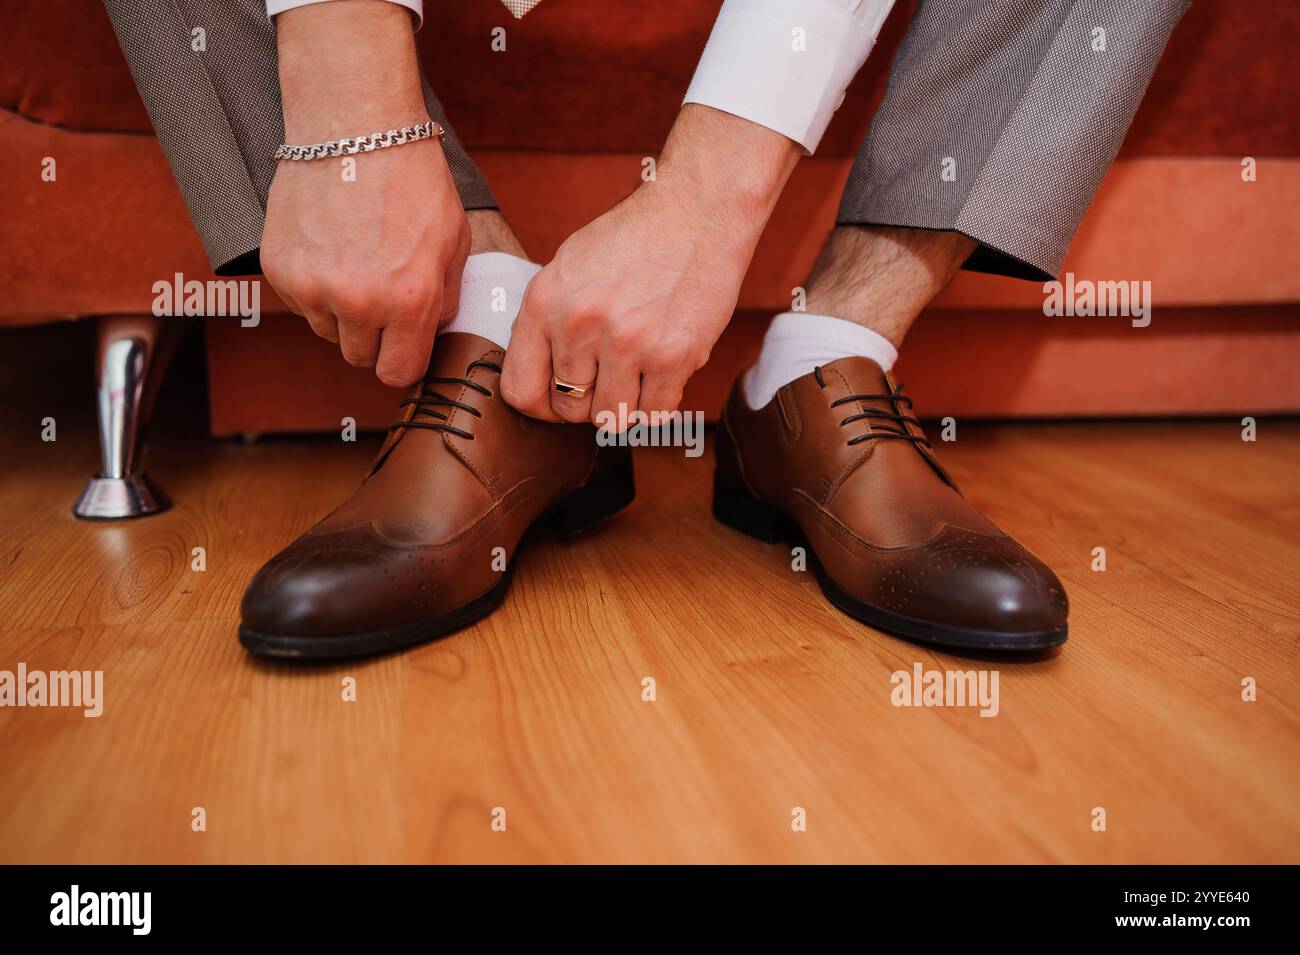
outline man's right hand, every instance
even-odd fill
[[[316,334],[336,342],[350,364],[375,368],[378,378],[392,386],[408,386],[424,375],[438,326],[456,312],[461,274],[471,244],[468,224],[439,142],[428,140],[351,156],[355,178],[346,176],[343,159],[281,161],[270,189],[261,250],[264,275],[289,308],[307,318]],[[338,0],[291,9],[276,17],[286,143],[307,144],[413,125],[426,120],[409,11],[400,5],[369,0]]]

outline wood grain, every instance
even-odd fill
[[[407,654],[330,667],[266,666],[243,654],[234,637],[242,588],[257,566],[352,490],[375,444],[282,439],[253,445],[172,440],[156,448],[149,468],[179,504],[162,517],[115,525],[77,523],[67,510],[95,460],[90,427],[83,422],[49,445],[29,422],[0,438],[0,668],[103,669],[107,704],[99,720],[56,709],[0,709],[0,862],[1300,862],[1300,422],[1262,419],[1257,443],[1243,443],[1235,422],[961,426],[959,440],[940,451],[970,498],[1058,570],[1072,597],[1071,639],[1062,651],[1037,660],[970,660],[899,642],[837,614],[807,574],[791,571],[789,548],[763,545],[713,523],[707,509],[711,456],[692,461],[669,449],[637,452],[639,499],[622,515],[574,543],[541,538],[526,555],[506,606],[482,624]],[[988,720],[972,709],[894,708],[889,674],[919,661],[927,668],[998,669],[1002,711]],[[1258,702],[1241,701],[1244,676],[1258,680]],[[1092,808],[1107,809],[1107,832],[1090,830]],[[807,810],[807,832],[791,831],[792,808]],[[190,831],[194,806],[207,810],[207,831]],[[1107,571],[1089,569],[1096,546],[1107,548]],[[191,570],[192,547],[206,548],[207,570]],[[356,678],[358,701],[341,700],[341,681]],[[657,700],[641,701],[643,677],[656,680]],[[491,830],[493,808],[506,809],[506,832]]]

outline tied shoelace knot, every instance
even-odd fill
[[[440,406],[463,410],[481,419],[482,413],[471,405],[447,397],[430,387],[436,384],[464,385],[490,398],[494,395],[492,391],[467,377],[478,367],[488,368],[499,375],[503,368],[495,362],[480,359],[470,362],[466,369],[466,377],[453,377],[431,376],[424,379],[420,395],[402,400],[400,407],[415,405],[410,421],[400,421],[390,426],[389,432],[402,428],[422,428],[451,433],[463,438],[474,440],[473,434],[448,424],[449,415],[436,409]],[[432,421],[416,419],[422,415],[436,419]]]
[[[859,420],[867,420],[869,429],[868,433],[855,436],[847,441],[847,446],[853,446],[864,441],[875,439],[897,439],[910,441],[915,445],[932,446],[923,435],[909,433],[906,426],[913,423],[919,428],[921,423],[916,417],[903,413],[904,406],[911,410],[913,403],[910,398],[902,394],[903,385],[899,383],[887,394],[854,394],[837,399],[830,404],[831,408],[854,402],[888,402],[893,411],[875,410],[866,410],[847,416],[838,424],[842,427]],[[827,387],[820,365],[814,369],[816,378],[821,388]]]

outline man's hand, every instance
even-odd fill
[[[569,238],[529,286],[513,331],[501,380],[502,396],[520,411],[543,420],[608,421],[602,412],[618,415],[620,405],[652,415],[676,410],[689,375],[703,365],[734,310],[740,286],[760,234],[801,151],[796,143],[755,123],[693,103],[684,107],[666,144],[653,181],[644,183],[630,197]],[[563,396],[552,391],[552,375],[574,385],[596,384],[581,400]]]
[[[343,356],[353,365],[375,367],[379,379],[392,386],[409,386],[425,372],[439,322],[452,316],[458,304],[460,278],[469,249],[468,225],[439,142],[428,140],[351,156],[356,179],[345,177],[343,159],[281,161],[270,190],[260,258],[267,279],[290,308],[307,318],[316,334],[338,343]],[[409,12],[400,5],[369,0],[338,0],[291,9],[276,17],[286,143],[314,143],[416,124],[426,120]]]

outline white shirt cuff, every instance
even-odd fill
[[[849,84],[867,58],[894,0],[725,0],[683,103],[700,103],[763,125],[799,143],[808,154],[813,154]]]
[[[267,11],[268,17],[273,17],[287,10],[320,2],[329,2],[329,0],[266,0]],[[406,7],[412,11],[416,19],[416,28],[418,29],[423,20],[422,0],[390,0],[390,1]]]

